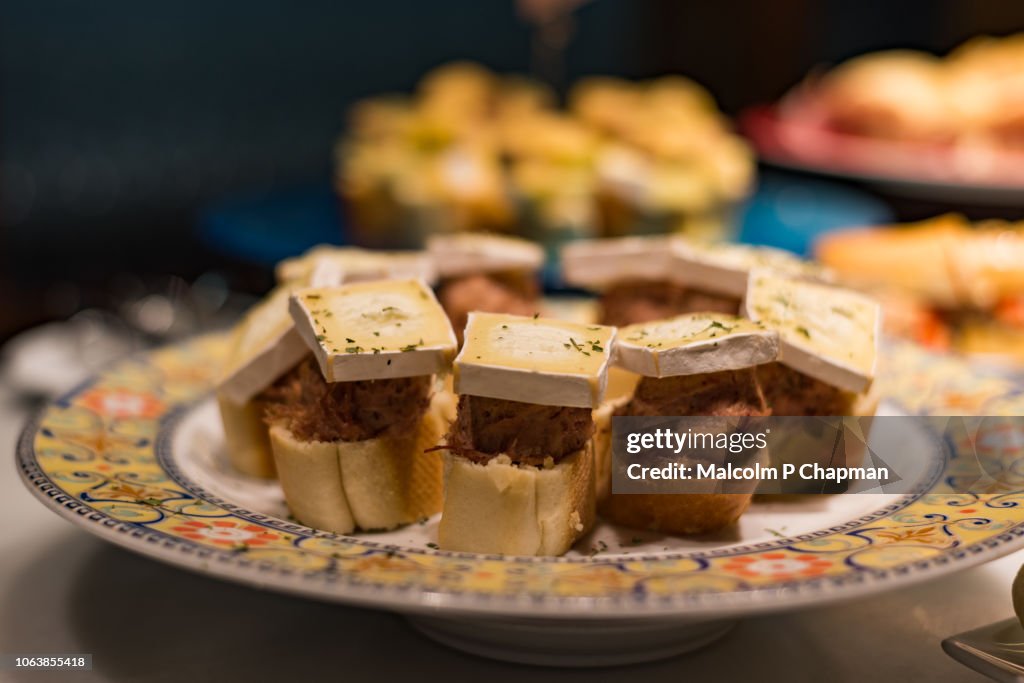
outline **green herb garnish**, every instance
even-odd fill
[[[418,343],[412,343],[405,346],[400,349],[401,352],[410,352],[414,350],[419,346],[422,346],[424,343],[423,339],[421,338]]]

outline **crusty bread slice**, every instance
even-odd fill
[[[592,528],[596,518],[596,507],[593,445],[592,440],[582,449],[562,460],[560,464],[550,469],[542,468],[537,473],[537,516],[541,531],[540,555],[561,555],[568,551],[579,537]],[[565,467],[561,471],[559,465]]]
[[[596,498],[599,508],[611,493],[612,441],[612,417],[616,410],[629,401],[629,395],[621,395],[614,399],[603,402],[601,406],[593,411],[594,431],[593,441],[595,452],[595,484]]]
[[[279,476],[288,505],[296,519],[309,526],[338,533],[349,533],[356,529],[371,530],[391,529],[433,515],[441,509],[443,493],[442,462],[438,452],[423,452],[439,442],[446,425],[441,401],[433,399],[416,432],[407,435],[389,436],[354,442],[300,442],[281,424],[270,429],[270,439]]]
[[[592,443],[550,467],[517,466],[505,455],[496,456],[486,464],[479,464],[444,450],[446,490],[444,508],[439,528],[439,547],[449,550],[512,555],[562,555],[593,525],[595,517],[593,447]]]
[[[240,405],[218,392],[217,400],[223,426],[228,457],[231,464],[238,471],[251,476],[263,478],[273,478],[276,473],[266,424],[262,421],[263,403],[257,400],[252,400]]]
[[[275,425],[270,428],[270,437],[279,478],[289,508],[293,516],[304,525],[337,533],[351,533],[355,528],[355,520],[343,487],[338,452],[338,442],[298,441],[284,425]]]
[[[338,442],[341,481],[357,527],[364,530],[379,530],[390,529],[431,516],[441,509],[443,497],[443,464],[439,452],[423,452],[440,442],[447,424],[443,419],[441,403],[435,397],[420,423],[418,432],[392,437],[385,437],[356,442]]]
[[[454,393],[453,382],[453,377],[451,373],[447,373],[443,377],[441,382],[435,393],[433,400],[438,403],[438,407],[443,418],[446,424],[454,422],[457,416],[458,395]]]

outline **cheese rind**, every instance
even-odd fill
[[[858,293],[833,287],[787,278],[763,271],[754,271],[751,275],[747,296],[744,302],[744,314],[780,334],[780,361],[793,369],[844,390],[858,393],[868,389],[875,374],[881,315],[878,303]]]
[[[738,297],[744,296],[751,271],[756,270],[772,271],[785,276],[813,281],[829,282],[834,279],[831,273],[826,269],[786,251],[769,247],[728,243],[700,243],[674,237],[671,244],[672,260],[680,283],[706,291]]]
[[[694,313],[677,316],[671,319],[627,326],[619,329],[614,346],[612,361],[614,365],[638,374],[654,377],[700,374],[745,368],[775,361],[779,356],[779,334],[760,323],[724,314],[708,313]]]
[[[533,272],[540,269],[544,261],[544,251],[540,246],[530,241],[514,237],[489,234],[458,233],[447,235],[435,235],[428,238],[426,248],[434,261],[441,277],[448,278],[478,273],[509,271],[524,271]]]
[[[419,278],[432,284],[437,280],[437,272],[433,258],[428,253],[421,251],[397,251],[391,252],[373,251],[352,247],[340,247],[328,245],[318,245],[300,256],[283,260],[275,267],[275,277],[279,283],[298,283],[313,286],[326,286],[334,284],[377,280]]]
[[[675,275],[672,260],[672,238],[664,236],[631,237],[587,240],[576,240],[566,245],[561,252],[561,261],[563,277],[568,284],[584,288],[601,289],[617,282],[629,280],[675,280]]]
[[[466,328],[464,345],[454,364],[454,388],[457,393],[544,405],[593,408],[598,406],[603,396],[607,380],[607,367],[616,332],[614,327],[582,324],[550,319],[472,312]]]
[[[348,284],[331,288],[305,288],[293,293],[290,300],[290,311],[299,335],[317,359],[325,379],[329,382],[395,378],[447,372],[456,350],[456,340],[448,319],[430,288],[421,280],[389,280]]]
[[[249,401],[295,365],[309,352],[296,330],[288,311],[289,286],[279,286],[263,300],[252,307],[237,326],[234,333],[228,360],[218,385],[220,394],[239,406]]]

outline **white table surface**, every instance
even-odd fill
[[[713,680],[856,681],[986,681],[948,657],[940,649],[941,638],[1012,616],[1009,593],[1012,576],[1024,561],[1024,552],[930,583],[852,603],[743,621],[722,640],[698,652],[665,661],[623,669],[585,670],[547,669],[494,662],[447,649],[412,631],[401,617],[387,613],[312,602],[238,586],[175,569],[106,544],[47,510],[26,491],[16,473],[13,451],[26,411],[12,403],[0,384],[0,653],[93,653],[94,669],[89,672],[0,672],[0,681],[223,681],[392,680],[417,671],[449,681],[585,680],[592,683],[630,678],[648,683]]]

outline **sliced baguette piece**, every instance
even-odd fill
[[[445,279],[480,273],[511,271],[535,272],[541,268],[544,262],[544,251],[540,246],[531,241],[516,237],[482,233],[455,233],[444,235],[432,235],[427,240],[427,250],[434,260],[440,276]]]
[[[463,348],[454,361],[454,388],[456,393],[545,405],[594,408],[600,404],[607,384],[607,367],[616,332],[614,327],[582,324],[543,318],[474,312],[469,315]]]
[[[337,442],[311,442],[299,441],[284,425],[275,425],[270,428],[270,438],[279,479],[289,508],[293,516],[301,523],[314,528],[344,534],[351,533],[355,528],[355,519],[351,511],[342,483]]]
[[[391,529],[429,517],[441,510],[443,497],[443,464],[439,451],[423,452],[439,443],[447,426],[443,416],[443,405],[435,398],[421,421],[418,432],[406,435],[392,436],[356,442],[338,442],[338,455],[342,485],[357,527],[364,530],[382,530]]]
[[[594,431],[593,441],[595,453],[595,489],[597,502],[599,507],[611,494],[612,440],[612,423],[611,419],[615,412],[629,401],[629,395],[607,400],[598,408],[593,411]]]
[[[551,467],[517,466],[505,455],[498,455],[483,465],[444,450],[446,496],[439,531],[439,546],[446,550],[507,555],[558,556],[568,551],[576,541],[592,527],[595,517],[594,456],[592,444],[570,455]]]
[[[272,479],[275,475],[275,468],[267,428],[262,418],[264,404],[260,401],[250,401],[240,405],[235,403],[222,394],[218,393],[217,400],[225,436],[225,441],[229,462],[238,471],[249,476]]]
[[[391,529],[435,514],[442,508],[442,461],[438,452],[423,452],[438,443],[446,426],[444,418],[445,403],[434,398],[415,432],[407,435],[387,436],[360,441],[300,442],[281,424],[270,428],[270,440],[278,473],[288,506],[299,521],[309,526],[337,533],[350,533],[356,529],[371,530]]]
[[[743,303],[743,313],[748,317],[778,331],[781,341],[779,362],[804,374],[849,392],[862,393],[870,386],[876,370],[881,319],[880,307],[876,301],[853,291],[786,278],[769,271],[758,270],[751,273],[747,295]]]
[[[275,289],[263,300],[252,307],[234,329],[229,347],[229,354],[216,391],[229,461],[239,472],[256,477],[271,478],[276,474],[266,426],[262,421],[263,403],[258,398],[260,393],[299,362],[309,352],[297,333],[288,313],[289,287],[283,286]]]
[[[711,313],[690,313],[664,320],[627,326],[619,329],[615,342],[612,361],[614,365],[644,376],[659,377],[706,373],[745,368],[775,361],[779,354],[779,334],[758,322],[725,314]]]

